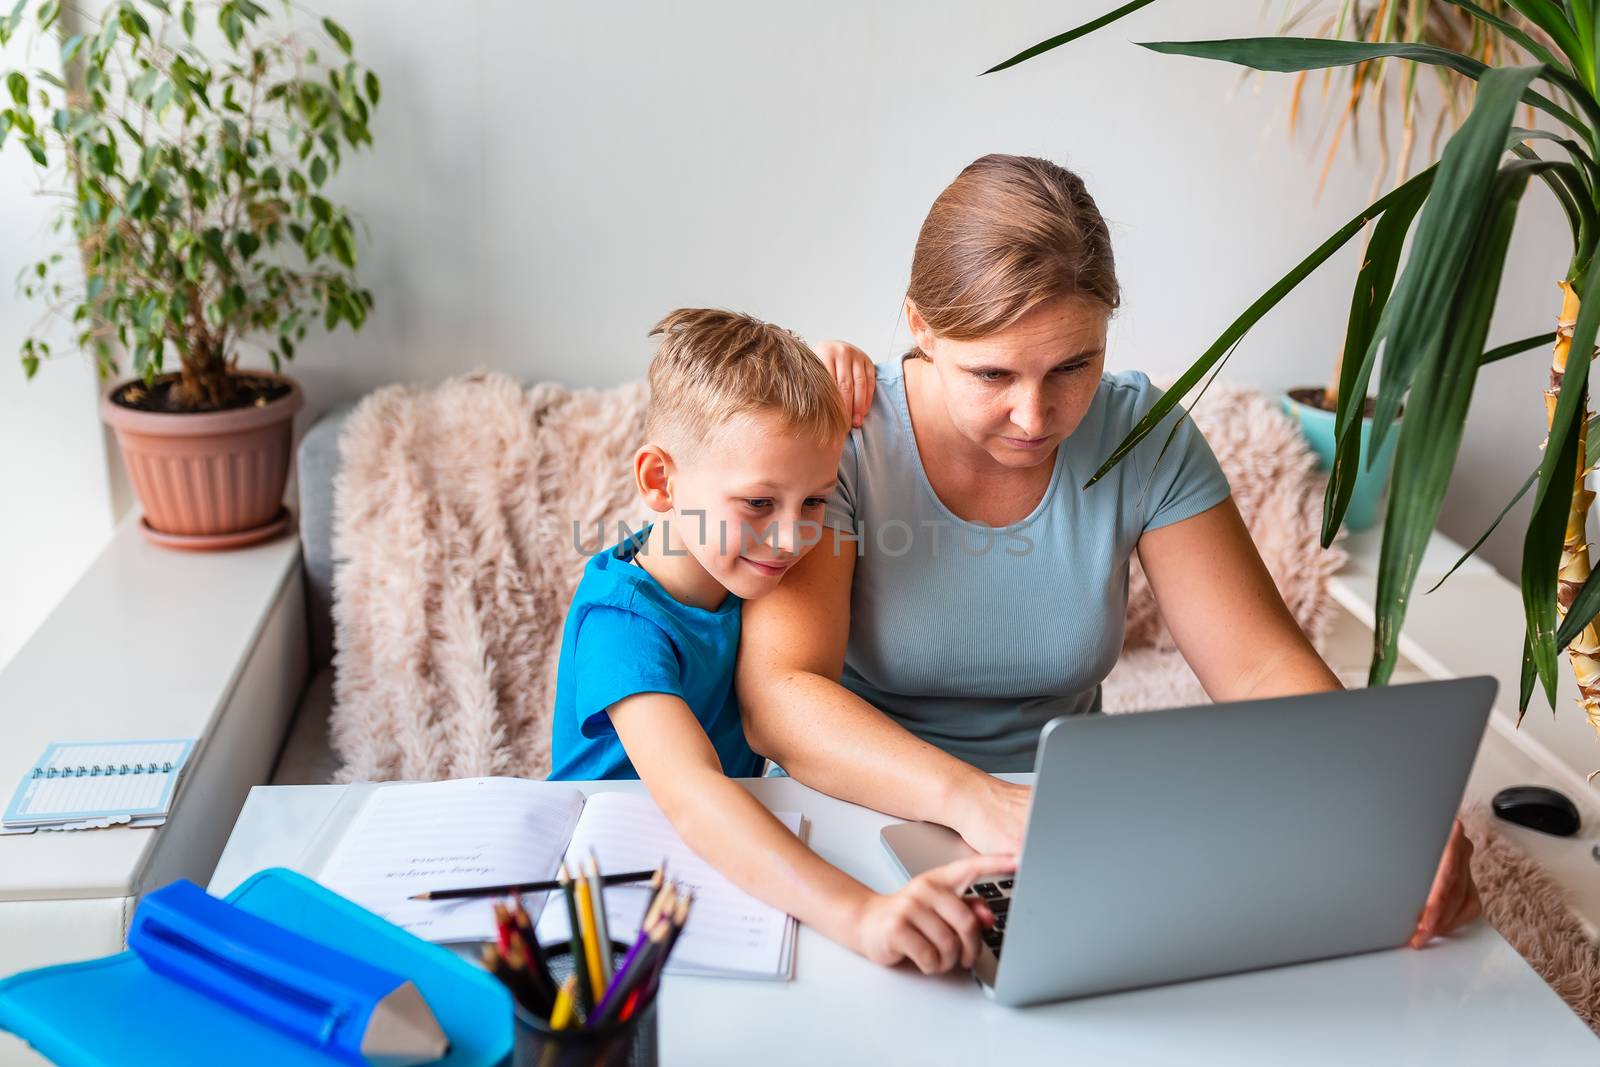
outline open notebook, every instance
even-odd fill
[[[587,858],[592,848],[606,872],[653,869],[665,858],[669,877],[694,890],[697,903],[671,958],[668,973],[788,980],[792,975],[796,923],[790,916],[744,893],[687,848],[648,796],[616,792],[585,794],[566,784],[515,778],[476,778],[427,783],[366,783],[350,786],[298,864],[324,885],[430,942],[454,942],[494,938],[495,926],[490,899],[411,901],[406,897],[427,890],[553,879],[564,857]],[[643,884],[605,889],[609,930],[614,940],[633,940],[650,892]],[[565,907],[546,907],[542,894],[524,898],[544,943],[567,939]],[[799,813],[776,813],[797,836],[804,829]]]

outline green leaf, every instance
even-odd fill
[[[1495,175],[1490,200],[1492,208],[1480,225],[1451,302],[1453,309],[1445,341],[1431,352],[1416,376],[1428,385],[1413,391],[1398,438],[1379,561],[1375,602],[1374,656],[1369,672],[1369,685],[1387,684],[1398,656],[1398,640],[1418,570],[1450,481],[1499,288],[1517,209],[1535,165],[1515,160]],[[1497,78],[1485,77],[1474,112],[1492,108],[1499,98],[1517,90],[1517,78]],[[1392,300],[1385,313],[1398,306]]]
[[[1558,650],[1564,650],[1600,613],[1600,571],[1592,571],[1576,596],[1557,632],[1556,645]]]
[[[350,37],[344,29],[330,18],[325,17],[322,21],[323,28],[343,52],[348,56],[352,54],[352,42]]]
[[[1471,114],[1446,145],[1438,165],[1438,178],[1422,212],[1409,258],[1372,342],[1387,340],[1370,435],[1368,462],[1379,452],[1417,369],[1442,345],[1454,313],[1449,298],[1461,282],[1459,278],[1486,216],[1493,208],[1490,195],[1518,100],[1540,68],[1532,66],[1489,70],[1482,77]]]
[[[1353,290],[1340,372],[1339,402],[1336,414],[1336,448],[1325,495],[1321,541],[1324,548],[1331,545],[1342,523],[1354,491],[1361,452],[1360,429],[1377,351],[1373,341],[1391,293],[1406,235],[1433,186],[1437,168],[1429,168],[1403,187],[1404,193],[1393,200],[1377,222]]]
[[[259,238],[254,234],[247,231],[242,231],[235,237],[235,244],[243,258],[248,259],[259,250],[261,243]]]
[[[1469,0],[1443,0],[1469,11],[1476,18],[1494,27],[1530,55],[1542,62],[1554,67],[1562,65],[1551,52],[1533,37],[1515,25],[1487,11]]]
[[[1084,36],[1148,5],[1154,0],[1133,0],[1123,6],[1093,20],[1037,44],[990,68],[982,73],[987,74],[1001,71]]]
[[[327,165],[320,155],[311,160],[309,172],[312,183],[320,188],[326,180],[328,173]]]
[[[38,357],[30,353],[22,355],[22,364],[25,374],[25,380],[32,380],[38,371],[40,361]]]
[[[1557,573],[1575,479],[1578,446],[1582,437],[1580,414],[1587,395],[1588,373],[1596,336],[1600,329],[1600,269],[1591,263],[1587,276],[1581,282],[1579,315],[1572,332],[1566,368],[1546,444],[1533,511],[1525,537],[1521,582],[1530,648],[1535,668],[1553,708],[1556,698],[1557,614]]]
[[[1327,239],[1245,310],[1201,356],[1163,394],[1083,486],[1087,489],[1105,475],[1143,440],[1234,345],[1290,291],[1333,255],[1369,222],[1382,213],[1396,200],[1409,195],[1417,182],[1433,180],[1434,167],[1429,167],[1366,208]]]
[[[1518,727],[1530,702],[1536,671],[1533,659],[1529,637],[1525,631],[1520,674],[1519,697],[1517,723]]]
[[[27,107],[28,79],[19,71],[12,71],[6,75],[6,86],[13,100],[18,107]]]
[[[1560,6],[1548,0],[1507,0],[1508,5],[1516,10],[1548,35],[1576,67],[1585,51],[1572,27],[1560,11]]]
[[[192,0],[186,0],[181,11],[181,22],[185,35],[191,39],[194,35],[196,22],[195,9]]]
[[[152,67],[147,69],[134,80],[129,90],[130,94],[136,99],[142,102],[150,95],[161,73],[158,69]]]
[[[1557,336],[1555,331],[1549,332],[1502,345],[1484,353],[1480,361],[1481,366],[1539,347],[1553,344]]]
[[[86,35],[79,33],[69,37],[62,43],[61,54],[63,64],[70,64],[81,49],[86,39]]]
[[[1139,42],[1141,46],[1158,52],[1225,61],[1263,71],[1288,72],[1344,66],[1392,56],[1445,67],[1479,81],[1489,68],[1480,61],[1445,48],[1410,42],[1371,43],[1295,37],[1269,37],[1177,42]],[[1600,104],[1570,75],[1559,69],[1534,66],[1536,74],[1572,93],[1591,118],[1600,121]],[[1525,86],[1521,99],[1553,115],[1577,131],[1586,127],[1575,115],[1543,95]]]
[[[365,76],[365,85],[368,98],[375,107],[378,104],[380,96],[380,83],[376,74],[368,70]]]
[[[243,37],[245,30],[245,24],[239,13],[233,6],[225,5],[221,10],[219,16],[219,24],[230,46],[237,49]]]
[[[1435,591],[1469,559],[1476,554],[1478,550],[1492,534],[1508,513],[1537,482],[1539,471],[1537,466],[1528,476],[1522,485],[1478,539],[1468,548],[1436,583],[1426,591],[1426,595]]]
[[[114,19],[107,19],[94,39],[92,51],[97,55],[103,55],[108,51],[115,40],[119,30],[119,22]]]

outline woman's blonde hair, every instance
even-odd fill
[[[660,340],[648,372],[651,392],[646,414],[646,433],[653,439],[665,439],[681,446],[703,440],[714,428],[741,414],[763,411],[776,413],[793,431],[831,445],[844,437],[851,424],[839,387],[813,351],[794,333],[748,315],[719,309],[685,308],[668,313],[649,333]]]
[[[973,340],[1006,328],[1043,300],[1061,297],[1087,298],[1114,312],[1121,300],[1108,228],[1079,176],[1048,160],[1025,156],[988,154],[968,165],[938,196],[923,223],[917,241],[907,294],[933,333],[956,340]]]

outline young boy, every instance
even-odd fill
[[[768,594],[815,542],[852,416],[828,370],[797,336],[745,315],[710,309],[682,309],[667,316],[650,334],[661,338],[649,375],[652,393],[646,419],[647,442],[635,454],[634,473],[643,502],[663,519],[589,560],[567,616],[555,698],[552,779],[640,778],[686,844],[737,884],[867,958],[890,966],[908,958],[927,974],[973,964],[990,912],[960,895],[973,880],[1013,869],[1012,856],[977,856],[923,874],[892,895],[877,894],[815,855],[729,776],[759,776],[764,761],[746,744],[733,684],[742,602]]]

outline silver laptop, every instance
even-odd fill
[[[1019,868],[1014,877],[974,885],[998,915],[974,970],[986,993],[1008,1006],[1044,1002],[1394,947],[1410,938],[1430,888],[1498,687],[1489,676],[1130,714],[1058,718],[1045,727],[1036,760],[1037,779]],[[927,823],[904,823],[883,830],[883,843],[907,877],[973,852],[954,831]]]

